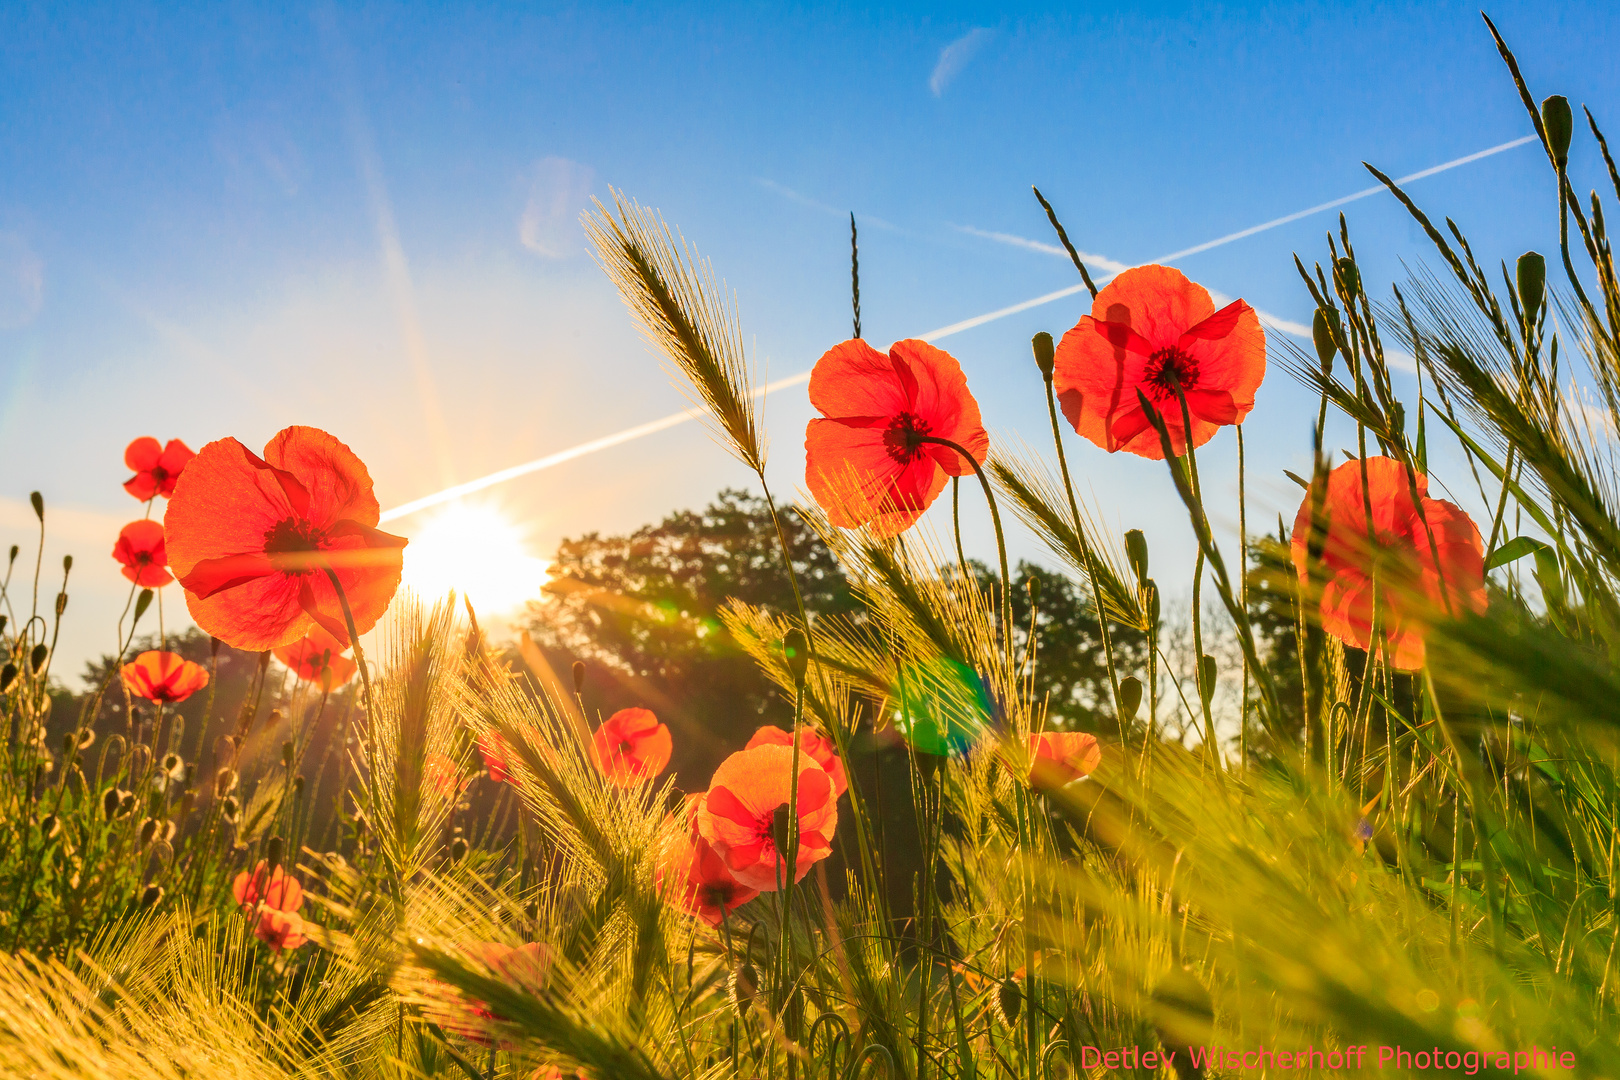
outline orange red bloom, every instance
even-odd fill
[[[947,353],[919,340],[896,341],[886,357],[858,338],[837,345],[819,359],[811,375],[809,400],[824,415],[809,422],[806,433],[806,484],[833,524],[850,529],[870,523],[878,535],[891,536],[907,530],[943,490],[947,477],[970,474],[973,466],[951,447],[920,441],[925,436],[946,439],[962,447],[982,464],[988,455],[989,439],[959,363]]]
[[[276,952],[301,947],[308,939],[305,933],[308,925],[298,914],[280,911],[268,905],[260,909],[259,920],[254,932],[256,937]]]
[[[173,438],[164,446],[153,437],[140,437],[131,442],[125,450],[125,464],[136,474],[124,483],[124,487],[131,495],[144,502],[160,495],[166,498],[171,496],[180,475],[195,455],[183,441]]]
[[[168,570],[163,527],[161,523],[147,519],[131,522],[122,528],[112,553],[114,558],[123,564],[122,574],[130,581],[141,588],[159,588],[175,580]]]
[[[275,657],[292,670],[299,680],[319,683],[324,691],[329,691],[348,682],[357,670],[356,662],[343,654],[344,646],[317,624],[295,643],[274,650]]]
[[[297,879],[278,866],[273,873],[269,872],[267,861],[261,859],[251,872],[243,871],[237,874],[232,883],[232,894],[241,909],[246,913],[262,905],[284,913],[293,913],[301,908],[303,901],[303,890]]]
[[[508,782],[511,778],[508,763],[509,748],[501,735],[495,732],[490,732],[477,739],[477,747],[483,759],[491,781],[497,783]]]
[[[1102,751],[1096,737],[1085,733],[1049,731],[1029,734],[1029,747],[1032,759],[1030,774],[1032,782],[1041,787],[1060,787],[1089,774],[1101,763]]]
[[[1385,456],[1343,463],[1329,475],[1322,510],[1326,527],[1321,560],[1328,577],[1319,606],[1323,630],[1355,648],[1368,649],[1371,640],[1376,586],[1378,623],[1387,638],[1393,667],[1407,671],[1421,669],[1425,656],[1424,626],[1433,613],[1456,615],[1466,609],[1478,613],[1485,610],[1484,551],[1480,532],[1465,512],[1450,502],[1426,497],[1428,478]],[[1308,493],[1296,516],[1291,544],[1293,559],[1302,581],[1307,581],[1312,498]],[[1369,503],[1372,511],[1370,527],[1366,511]]]
[[[350,645],[341,604],[326,571],[333,570],[343,587],[359,634],[369,630],[386,610],[400,582],[404,539],[375,529],[380,513],[367,469],[347,446],[325,432],[309,427],[288,427],[271,439],[261,459],[232,437],[210,443],[187,465],[165,515],[170,564],[186,591],[189,612],[202,629],[236,648],[261,651],[290,645],[318,625],[345,647]]]
[[[177,703],[185,700],[209,683],[209,674],[205,668],[172,652],[150,650],[140,654],[120,669],[122,681],[131,694],[156,702]]]
[[[620,787],[629,787],[657,776],[667,767],[672,753],[672,740],[668,727],[660,723],[651,711],[643,708],[628,708],[615,713],[597,729],[592,739],[591,750],[593,760],[609,781]]]
[[[1240,299],[1217,311],[1208,292],[1173,268],[1153,265],[1125,270],[1096,295],[1091,312],[1064,335],[1055,352],[1054,387],[1063,412],[1079,434],[1112,453],[1123,449],[1150,459],[1163,459],[1162,443],[1141,406],[1137,392],[1144,394],[1163,418],[1176,454],[1185,454],[1189,442],[1176,389],[1185,395],[1191,427],[1191,446],[1202,446],[1223,425],[1240,424],[1253,407],[1255,393],[1265,374],[1266,354],[1264,334],[1254,310]]]
[[[744,886],[766,892],[777,890],[790,872],[794,881],[801,880],[813,864],[829,856],[837,818],[837,800],[832,779],[810,755],[800,753],[796,804],[792,806],[793,752],[790,746],[762,745],[733,754],[718,768],[697,815],[699,833],[723,860],[727,870]],[[792,868],[786,865],[791,820],[797,817],[799,834],[797,858]]]
[[[809,756],[827,772],[833,783],[835,798],[842,796],[848,789],[847,777],[844,766],[831,740],[808,726],[800,731],[801,754]],[[746,745],[745,750],[764,745],[792,746],[793,738],[789,732],[774,726],[764,726],[759,728]]]
[[[727,913],[758,896],[760,891],[741,884],[730,872],[724,860],[698,830],[697,817],[707,793],[688,795],[682,810],[684,828],[668,842],[658,867],[655,879],[671,903],[715,926],[719,926]]]

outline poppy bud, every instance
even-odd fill
[[[117,810],[120,799],[120,793],[116,787],[107,789],[103,797],[103,808],[105,819],[112,819]]]
[[[305,785],[305,777],[301,774],[297,774],[293,779],[293,791],[295,797],[301,797],[304,791]]]
[[[1342,290],[1347,303],[1353,304],[1359,295],[1360,281],[1359,271],[1354,261],[1347,257],[1342,257],[1335,261],[1335,275]]]
[[[42,496],[38,490],[30,493],[30,502],[35,512],[41,523],[44,521],[44,504]],[[15,554],[16,549],[14,546],[13,550]]]
[[[73,558],[71,554],[63,556],[63,566],[64,574],[70,573],[73,563]]]
[[[1322,309],[1318,308],[1313,315],[1312,335],[1319,360],[1324,375],[1331,375],[1333,360],[1337,350],[1331,324]]]
[[[733,1003],[739,1014],[746,1018],[748,1008],[756,999],[758,992],[757,972],[750,963],[744,961],[733,972],[731,982],[731,995]]]
[[[805,681],[808,662],[809,658],[807,640],[803,631],[795,627],[787,632],[783,640],[783,649],[797,688],[802,688]]]
[[[17,665],[13,662],[8,662],[0,672],[0,692],[4,692],[9,689],[12,684],[15,680],[19,670]]]
[[[1046,332],[1039,332],[1032,339],[1032,348],[1036,364],[1042,375],[1043,379],[1049,382],[1053,377],[1055,362],[1055,348],[1052,336]]]
[[[1199,669],[1200,676],[1199,691],[1202,702],[1207,707],[1214,694],[1217,674],[1217,666],[1215,658],[1205,653],[1201,658]]]
[[[155,595],[152,589],[142,589],[136,600],[134,611],[134,621],[137,622],[150,606]]]
[[[159,834],[162,824],[157,818],[147,818],[141,824],[139,831],[140,846],[144,847],[152,842]]]
[[[1517,285],[1526,325],[1535,326],[1544,297],[1546,267],[1544,258],[1533,250],[1520,255],[1516,267]]]
[[[279,836],[272,836],[269,840],[266,847],[266,860],[268,864],[267,873],[273,876],[276,868],[281,865],[284,852],[284,840]]]
[[[227,796],[221,802],[221,813],[224,820],[228,823],[234,823],[237,819],[240,809],[237,799],[233,796]]]
[[[1547,139],[1556,164],[1561,169],[1566,167],[1573,133],[1573,119],[1571,107],[1567,99],[1561,95],[1553,95],[1544,99],[1541,105],[1541,116]]]
[[[40,829],[43,839],[48,840],[52,839],[60,832],[61,824],[58,814],[50,814],[40,821]]]
[[[289,769],[292,765],[294,757],[294,743],[290,740],[283,743],[282,750],[282,764]]]
[[[452,842],[449,849],[450,857],[453,862],[458,862],[465,857],[468,849],[467,841],[463,838],[457,836]]]
[[[586,666],[584,662],[580,660],[575,660],[572,665],[572,679],[575,692],[577,696],[582,693],[586,675]]]
[[[1136,677],[1126,677],[1120,683],[1119,690],[1120,706],[1127,720],[1134,719],[1140,707],[1143,694],[1143,685]]]
[[[1160,624],[1161,606],[1160,596],[1155,583],[1151,578],[1144,583],[1144,589],[1148,595],[1148,612],[1150,627],[1156,627]]]
[[[30,654],[30,663],[32,671],[37,674],[43,666],[47,658],[49,650],[47,646],[43,643],[39,643],[34,646]]]
[[[153,884],[146,887],[141,897],[140,904],[142,908],[149,908],[156,904],[160,900],[164,894],[163,887]]]
[[[66,732],[63,737],[62,755],[65,759],[74,750],[76,743],[76,739],[73,732]]]
[[[138,799],[134,793],[129,791],[122,791],[118,806],[116,816],[121,818],[129,816],[136,808],[138,804]]]
[[[784,856],[789,851],[791,844],[791,836],[790,832],[791,816],[788,805],[784,803],[775,808],[772,815],[771,838],[777,852]]]
[[[1202,1075],[1202,1069],[1193,1064],[1193,1048],[1203,1045],[1209,1039],[1214,1018],[1213,1003],[1207,990],[1188,969],[1180,968],[1171,971],[1152,991],[1155,1030],[1165,1048],[1173,1052],[1172,1062],[1182,1080],[1191,1080]]]
[[[1139,587],[1146,584],[1148,571],[1148,550],[1144,534],[1139,530],[1129,530],[1124,537],[1128,560],[1138,579]]]
[[[3,633],[7,624],[8,620],[6,615],[0,613],[0,633]]]
[[[1014,1027],[1021,1012],[1022,992],[1016,980],[1012,977],[1008,977],[1001,984],[997,992],[997,1005],[1002,1018],[1008,1027]]]
[[[165,755],[161,762],[161,766],[164,772],[177,777],[180,773],[182,761],[178,754],[172,752]]]
[[[223,797],[235,789],[237,782],[237,772],[226,765],[220,768],[216,774],[215,783],[215,791],[216,797]]]
[[[17,559],[19,555],[20,549],[19,545],[15,544],[11,546],[9,556],[9,562],[14,563]]]
[[[55,603],[55,615],[59,618],[64,614],[68,600],[68,595],[65,591],[58,593]]]

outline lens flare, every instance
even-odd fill
[[[443,509],[410,532],[404,560],[403,584],[431,602],[453,591],[468,598],[477,612],[497,616],[518,612],[526,601],[538,598],[547,577],[547,563],[529,552],[524,531],[491,505],[455,503]]]

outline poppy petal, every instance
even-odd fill
[[[1226,337],[1239,325],[1245,314],[1252,312],[1252,308],[1242,299],[1234,301],[1184,332],[1178,340],[1178,344],[1186,347],[1199,340],[1218,340]]]
[[[904,409],[909,404],[890,358],[860,339],[851,339],[836,345],[822,356],[813,369],[809,387],[809,397],[812,404],[827,417],[886,417]]]
[[[342,519],[351,519],[364,526],[376,526],[380,515],[380,506],[373,492],[373,482],[364,464],[347,445],[325,431],[308,426],[294,426],[279,432],[265,448],[265,459],[271,464],[290,473],[309,488],[309,499],[306,514],[316,525],[325,528]]]
[[[149,436],[137,438],[127,445],[124,457],[125,466],[135,473],[148,472],[158,464],[162,455],[162,447],[156,439]]]
[[[199,599],[207,599],[219,593],[275,573],[276,569],[267,555],[260,553],[249,553],[202,560],[194,564],[190,572],[182,579],[182,586]]]

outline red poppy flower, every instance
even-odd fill
[[[1208,292],[1173,268],[1148,265],[1124,271],[1096,295],[1091,313],[1064,335],[1056,350],[1054,385],[1063,412],[1078,433],[1111,453],[1123,449],[1150,459],[1163,459],[1162,443],[1139,402],[1139,390],[1163,417],[1177,455],[1186,453],[1187,440],[1176,385],[1185,394],[1192,430],[1192,446],[1203,446],[1222,425],[1241,423],[1254,405],[1254,395],[1264,376],[1266,359],[1264,334],[1254,310],[1240,299],[1217,311]]]
[[[131,694],[156,702],[176,703],[183,701],[208,684],[209,674],[205,668],[172,652],[151,650],[142,653],[121,668],[121,679]]]
[[[153,437],[140,437],[131,442],[125,451],[125,464],[136,474],[124,483],[125,490],[143,502],[160,495],[167,498],[172,495],[176,482],[184,469],[196,455],[182,440],[172,438],[164,447]]]
[[[251,872],[243,871],[237,874],[232,883],[232,894],[242,911],[250,911],[262,904],[287,914],[298,911],[303,904],[303,891],[297,879],[284,872],[284,867],[278,866],[272,874],[268,873],[268,862],[261,859]]]
[[[254,932],[256,937],[277,952],[301,947],[308,939],[305,933],[308,925],[298,914],[280,911],[268,905],[260,909],[259,920]]]
[[[648,709],[631,708],[617,711],[594,732],[591,748],[592,757],[597,766],[611,782],[620,787],[629,787],[657,776],[667,767],[672,751],[672,739],[668,728]]]
[[[1448,501],[1426,498],[1427,476],[1415,475],[1416,502],[1408,468],[1394,459],[1380,456],[1344,463],[1329,474],[1323,509],[1327,527],[1321,562],[1330,576],[1321,598],[1320,613],[1323,630],[1357,649],[1369,648],[1376,578],[1379,623],[1387,638],[1395,669],[1408,671],[1421,669],[1425,658],[1424,624],[1432,613],[1483,612],[1486,605],[1483,544],[1479,530],[1465,512]],[[1307,546],[1311,525],[1311,498],[1308,494],[1297,513],[1291,543],[1293,559],[1303,582],[1307,577]],[[1369,501],[1372,509],[1371,538],[1365,509]]]
[[[724,860],[703,837],[692,828],[696,810],[701,804],[701,796],[695,806],[689,801],[693,814],[687,827],[669,841],[657,870],[656,881],[671,903],[715,926],[719,926],[727,913],[758,896],[759,892],[740,883],[728,869]]]
[[[344,646],[318,625],[311,628],[309,632],[293,644],[274,650],[275,657],[292,670],[300,680],[320,683],[323,690],[329,691],[348,682],[357,670],[356,662],[343,654]]]
[[[477,746],[487,769],[490,780],[496,783],[508,782],[512,777],[508,767],[509,748],[501,735],[492,731],[478,738]]]
[[[775,891],[788,870],[785,864],[790,814],[798,818],[799,842],[793,880],[801,880],[815,862],[828,857],[837,820],[837,802],[831,777],[809,755],[801,753],[796,807],[789,809],[793,779],[791,746],[763,745],[732,754],[717,770],[698,814],[699,833],[724,860],[726,867],[741,884],[765,892]]]
[[[170,564],[186,591],[189,611],[201,629],[239,649],[262,651],[291,644],[318,624],[347,648],[350,644],[341,605],[325,571],[329,566],[341,581],[359,634],[369,630],[384,613],[400,582],[404,539],[375,529],[380,510],[366,468],[347,446],[322,430],[290,426],[272,439],[261,459],[232,437],[209,443],[186,468],[165,515]]]
[[[824,417],[810,420],[806,434],[806,484],[833,524],[848,529],[871,523],[877,535],[896,535],[910,527],[944,488],[946,477],[968,475],[973,467],[952,448],[918,440],[923,435],[954,441],[982,464],[988,455],[989,439],[959,363],[947,353],[917,339],[896,342],[885,357],[861,339],[851,339],[831,348],[815,365],[809,385],[810,400]]]
[[[424,788],[432,790],[445,799],[457,799],[472,778],[463,774],[452,759],[442,754],[431,754],[425,759],[422,780]]]
[[[122,528],[112,553],[114,558],[123,564],[122,574],[137,586],[144,588],[159,588],[175,580],[166,568],[167,558],[162,524],[148,519],[131,522]]]
[[[1100,764],[1102,753],[1100,745],[1094,736],[1084,733],[1050,731],[1029,735],[1029,747],[1032,757],[1030,777],[1038,787],[1060,787],[1089,774]]]
[[[843,795],[848,789],[847,776],[842,762],[832,741],[813,729],[807,727],[800,730],[801,754],[808,755],[820,765],[833,781],[835,798]],[[792,737],[789,732],[774,726],[765,726],[758,729],[746,745],[745,750],[764,745],[780,745],[792,747]]]

